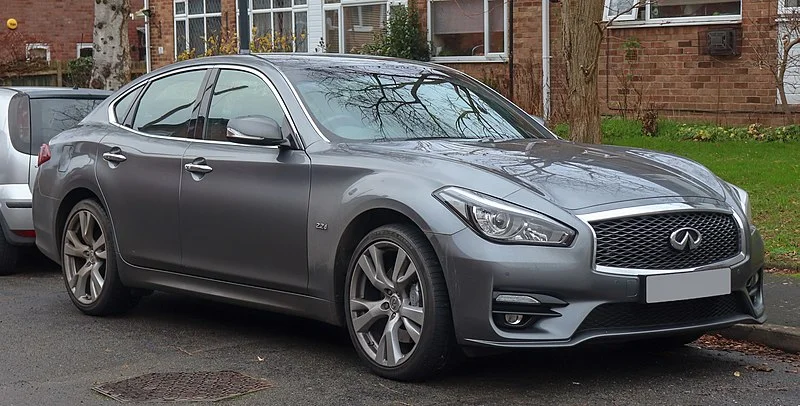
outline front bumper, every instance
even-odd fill
[[[754,275],[763,272],[763,242],[758,232],[748,237],[748,254],[742,261],[731,266],[731,295],[653,304],[646,303],[644,297],[644,276],[608,274],[596,271],[592,265],[593,244],[577,243],[568,248],[560,248],[494,244],[482,239],[468,228],[452,235],[430,235],[431,239],[440,257],[448,286],[457,341],[462,345],[522,348],[547,347],[567,347],[590,341],[612,340],[620,341],[664,335],[708,331],[742,323],[763,323],[766,319],[762,301],[754,304],[745,287]],[[516,306],[511,308],[544,316],[532,316],[529,324],[521,328],[511,328],[497,319],[499,309],[513,314],[507,306],[499,306],[494,299],[502,294],[527,294],[549,305],[533,307]]]

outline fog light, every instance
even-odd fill
[[[524,318],[524,316],[519,314],[505,314],[504,316],[504,320],[506,324],[513,326],[517,326],[521,324]]]

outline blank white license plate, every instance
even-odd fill
[[[654,303],[675,301],[731,294],[731,270],[726,268],[704,271],[662,275],[655,275],[646,277],[646,303]]]

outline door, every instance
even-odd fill
[[[111,126],[112,130],[100,143],[96,168],[98,181],[113,223],[118,249],[123,259],[129,263],[143,267],[175,271],[180,270],[180,256],[178,200],[179,184],[182,171],[181,161],[184,153],[192,141],[199,97],[207,69],[182,72],[157,79],[150,83],[128,115],[123,112],[136,97],[136,92],[122,98],[115,107],[122,126]]]
[[[255,114],[267,116],[282,124],[284,134],[291,133],[277,94],[259,75],[249,71],[230,69],[221,69],[210,99],[204,130],[204,140],[193,143],[185,152],[183,164],[190,166],[184,169],[181,181],[180,204],[181,241],[183,256],[184,272],[199,276],[293,292],[305,292],[307,287],[307,218],[310,183],[310,162],[304,151],[298,149],[236,144],[226,140],[227,122],[232,118]]]

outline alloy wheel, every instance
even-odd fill
[[[67,224],[63,245],[63,258],[64,270],[71,294],[82,304],[89,305],[96,301],[102,292],[105,283],[107,255],[105,235],[96,217],[89,210],[79,210],[73,214]]]
[[[365,249],[357,261],[350,280],[349,299],[352,327],[361,348],[375,363],[387,367],[396,367],[407,361],[416,348],[423,332],[424,316],[424,292],[416,266],[407,252],[394,243],[387,241],[380,241],[372,244]]]

